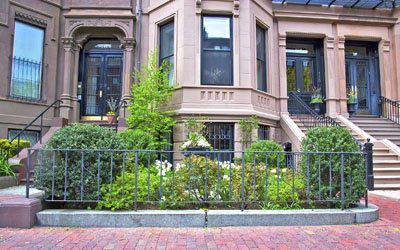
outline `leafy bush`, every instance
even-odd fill
[[[8,139],[0,139],[0,151],[9,150],[9,158],[10,158],[17,154],[18,143],[18,139],[16,139],[10,144]],[[20,140],[20,144],[19,147],[20,151],[25,148],[29,148],[30,146],[30,142],[25,140]]]
[[[97,200],[98,195],[97,188],[97,181],[99,177],[99,186],[103,183],[109,183],[110,179],[111,163],[111,154],[113,162],[112,175],[116,176],[121,172],[122,158],[122,152],[117,152],[105,151],[101,152],[91,151],[66,151],[61,149],[122,149],[123,143],[120,137],[112,130],[93,124],[80,124],[76,123],[62,128],[56,132],[44,147],[46,149],[60,149],[56,151],[41,151],[38,156],[39,162],[39,166],[35,167],[35,179],[34,183],[37,187],[41,186],[47,191],[46,194],[49,198],[52,192],[52,179],[54,175],[54,199],[63,198],[64,194],[65,170],[65,156],[68,155],[67,162],[67,176],[66,199],[71,200],[77,200],[81,199],[81,190],[83,194],[83,199],[90,200]],[[100,168],[100,173],[97,169]]]
[[[112,187],[112,194],[110,197],[110,184],[104,184],[101,189],[102,195],[102,200],[106,200],[106,202],[99,202],[96,209],[109,209],[113,210],[126,209],[133,209],[133,202],[125,202],[128,201],[135,201],[135,173],[134,169],[129,169],[131,170],[126,171],[124,175],[120,174],[113,182]],[[138,166],[138,170],[137,177],[138,175],[137,186],[137,201],[152,201],[159,200],[160,198],[159,186],[160,180],[158,173],[154,166],[149,168],[141,166]]]
[[[8,154],[3,151],[5,153],[0,152],[0,176],[14,176],[15,178],[15,173],[13,169],[11,168],[14,166],[20,166],[20,164],[12,164],[8,163]]]
[[[325,199],[340,200],[341,182],[341,164],[343,155],[345,197],[346,200],[350,200],[350,185],[351,187],[351,201],[356,202],[366,193],[365,176],[365,169],[363,165],[363,158],[361,154],[345,154],[338,153],[336,154],[312,154],[302,155],[300,162],[300,172],[307,177],[309,172],[310,190],[311,194],[314,198],[318,198],[320,190],[321,199]],[[306,137],[304,137],[301,143],[301,151],[306,152],[360,152],[358,145],[353,139],[350,133],[347,129],[340,127],[315,127],[317,128],[308,129]],[[332,191],[330,191],[330,160],[331,162]],[[319,180],[321,189],[319,189]],[[329,197],[332,192],[332,198]],[[319,176],[319,168],[321,173]]]
[[[268,140],[261,140],[259,141],[254,143],[247,149],[244,151],[259,151],[266,152],[264,151],[273,152],[284,152],[282,146],[275,142]],[[283,167],[284,165],[285,167],[285,154],[283,153],[268,153],[268,169],[276,168],[278,163],[278,154],[279,156],[279,166]],[[266,153],[245,153],[245,162],[248,163],[253,163],[254,161],[254,155],[255,157],[255,162],[257,166],[261,163],[265,163],[266,157]]]
[[[156,148],[154,141],[152,136],[145,132],[141,130],[137,129],[133,130],[134,129],[127,129],[117,135],[123,140],[123,149],[134,150],[155,150]],[[146,152],[138,152],[138,164],[144,166],[148,164],[148,159],[149,157],[152,164],[157,157],[157,153],[153,152],[154,153]],[[130,161],[135,161],[134,157],[134,153],[130,153]]]

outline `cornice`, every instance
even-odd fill
[[[15,11],[15,17],[17,20],[24,21],[26,22],[35,24],[42,27],[46,27],[47,25],[47,21],[33,16],[19,11]]]

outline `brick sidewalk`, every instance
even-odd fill
[[[131,228],[118,229],[110,228],[45,228],[37,227],[30,229],[12,229],[0,228],[0,249],[273,249],[400,249],[400,202],[392,201],[370,196],[370,202],[380,207],[380,219],[372,224],[337,226],[314,226],[258,227],[195,228],[176,229],[172,228]]]

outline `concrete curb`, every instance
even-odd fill
[[[215,210],[208,211],[207,217],[209,227],[240,226],[294,226],[317,225],[335,225],[356,224],[367,223],[375,221],[379,218],[379,209],[376,205],[369,204],[369,209],[360,204],[359,208],[347,209],[343,211],[339,209],[322,209],[286,210],[247,210],[243,211]]]
[[[36,224],[39,226],[54,227],[213,227],[236,226],[268,226],[331,225],[356,224],[373,222],[379,218],[379,209],[376,205],[369,204],[369,208],[365,208],[363,203],[357,208],[343,210],[337,209],[329,209],[279,210],[246,210],[242,212],[237,210],[158,210],[126,211],[73,210],[55,209],[42,211],[36,214]]]
[[[58,227],[205,227],[206,215],[203,210],[146,210],[134,212],[135,211],[117,211],[83,210],[50,209],[49,209],[48,210],[44,210],[36,214],[37,225],[49,227],[53,226]]]

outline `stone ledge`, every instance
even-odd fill
[[[82,210],[50,209],[39,212],[36,216],[37,220],[37,225],[42,226],[71,227],[205,227],[205,214],[203,210],[144,210],[135,212],[133,211],[118,211]]]
[[[0,227],[26,228],[30,228],[33,227],[35,220],[35,214],[42,209],[41,205],[41,201],[38,199],[16,198],[8,199],[0,202]]]
[[[209,210],[206,212],[202,210],[141,210],[136,212],[132,211],[117,211],[81,210],[51,209],[42,211],[36,214],[37,221],[37,225],[49,227],[53,226],[58,227],[208,227],[239,226],[280,226],[303,225],[327,225],[356,224],[373,222],[379,218],[379,208],[371,204],[366,209],[362,204],[357,208],[342,210],[338,209],[317,209],[313,210],[309,209],[299,210],[246,210],[242,212],[237,210]]]
[[[236,226],[294,226],[317,225],[335,225],[356,224],[373,222],[379,218],[379,209],[376,205],[369,204],[369,208],[365,208],[361,203],[359,208],[347,209],[343,211],[339,209],[313,209],[295,210],[246,210],[242,212],[235,210],[212,210],[208,211],[208,226],[211,227]]]

